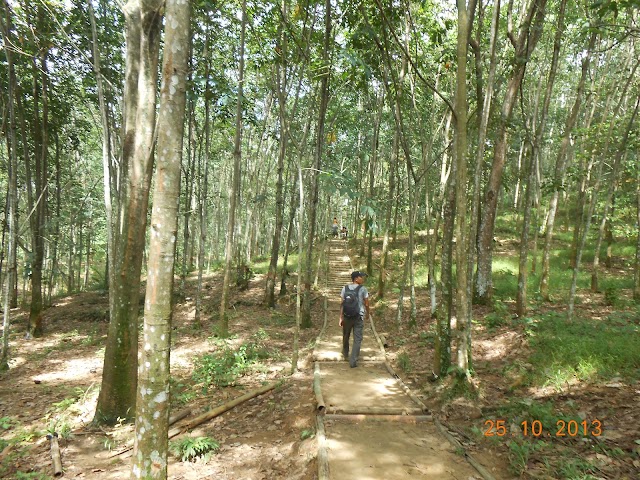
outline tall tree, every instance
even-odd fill
[[[236,118],[233,157],[232,187],[229,196],[229,212],[227,226],[225,249],[225,266],[219,312],[219,334],[225,338],[228,334],[228,320],[226,312],[226,305],[229,288],[230,275],[233,252],[234,233],[236,226],[237,199],[240,194],[241,176],[241,163],[242,155],[241,146],[243,122],[243,100],[244,66],[246,21],[246,0],[242,0],[241,25],[239,52],[238,93],[236,107]]]
[[[493,244],[493,236],[500,189],[507,156],[508,140],[508,128],[518,93],[523,80],[527,64],[541,36],[547,0],[530,0],[528,7],[517,38],[510,27],[508,36],[514,48],[513,64],[501,108],[499,124],[495,142],[492,166],[485,192],[478,237],[477,268],[475,287],[476,298],[481,303],[487,303],[491,297],[492,288],[491,271]],[[511,25],[512,7],[512,2],[509,2],[509,25]]]
[[[311,197],[309,205],[308,233],[307,248],[305,258],[305,278],[301,324],[303,328],[311,328],[311,290],[313,245],[316,233],[316,221],[319,193],[318,177],[321,168],[325,142],[325,122],[329,99],[329,82],[331,74],[330,50],[332,42],[331,11],[331,0],[325,0],[325,27],[322,52],[322,66],[320,74],[320,103],[318,111],[318,121],[316,131],[316,140],[313,167],[311,173]]]
[[[456,122],[455,133],[456,191],[455,237],[456,241],[455,253],[456,263],[456,295],[457,357],[457,366],[467,379],[470,375],[471,359],[471,313],[468,300],[469,290],[467,271],[467,265],[468,247],[466,238],[467,226],[467,104],[466,71],[468,36],[470,28],[466,0],[457,0],[458,20],[457,63],[455,101],[455,118]]]
[[[16,252],[18,235],[17,220],[17,202],[18,198],[17,191],[17,143],[15,106],[14,102],[16,91],[16,78],[13,60],[13,53],[9,45],[13,43],[9,40],[12,35],[12,13],[8,1],[2,0],[2,7],[4,15],[0,16],[0,34],[3,41],[9,76],[8,83],[8,107],[9,119],[7,127],[9,132],[8,138],[9,156],[8,181],[8,195],[6,219],[8,229],[7,254],[7,272],[4,285],[2,302],[3,308],[3,332],[0,359],[0,372],[8,369],[9,352],[10,316],[11,293],[17,276],[17,269]]]
[[[138,360],[138,372],[139,384],[136,405],[136,421],[132,479],[166,479],[169,417],[171,325],[173,281],[177,232],[178,209],[186,95],[186,85],[190,38],[190,2],[182,0],[166,0],[166,20],[158,130],[158,161],[151,221],[151,228],[143,334],[143,349]]]
[[[275,206],[275,223],[271,251],[271,255],[265,290],[265,303],[270,307],[275,307],[275,286],[277,275],[277,266],[281,240],[284,211],[283,178],[284,163],[287,151],[289,130],[286,115],[287,67],[287,38],[284,32],[284,20],[288,15],[287,0],[281,0],[281,21],[278,27],[279,32],[278,39],[280,56],[275,62],[274,73],[277,92],[280,132],[277,171]]]
[[[138,320],[139,298],[148,204],[154,157],[153,153],[159,49],[162,20],[163,0],[144,1],[138,0],[129,0],[124,9],[126,26],[125,35],[127,47],[123,116],[124,137],[121,163],[124,189],[104,195],[118,196],[119,211],[112,211],[110,220],[113,230],[113,250],[108,254],[111,262],[109,270],[109,299],[110,321],[104,361],[102,386],[98,399],[94,422],[112,424],[121,419],[132,420],[135,410],[137,375],[136,361],[138,350]],[[107,170],[104,175],[114,173]]]

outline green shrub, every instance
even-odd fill
[[[236,349],[231,348],[225,341],[220,351],[202,355],[196,359],[193,374],[194,381],[203,383],[203,389],[206,393],[210,384],[217,386],[225,386],[232,385],[238,377],[243,376],[252,369],[257,362],[270,357],[271,353],[265,345],[269,335],[262,328],[254,335],[250,341],[242,344]]]
[[[170,442],[169,447],[169,451],[175,456],[180,458],[182,462],[189,461],[194,461],[200,458],[206,462],[210,458],[211,454],[216,453],[220,447],[219,443],[215,439],[208,437],[187,437],[180,440]]]
[[[412,369],[411,360],[409,356],[406,352],[401,352],[397,357],[397,361],[399,366],[405,373],[409,373]]]

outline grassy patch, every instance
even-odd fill
[[[243,343],[236,348],[232,348],[227,342],[223,341],[221,349],[213,353],[199,356],[196,360],[193,375],[194,381],[202,383],[205,393],[211,385],[220,386],[226,386],[234,384],[236,379],[246,374],[257,366],[260,360],[270,358],[272,354],[267,347],[268,334],[262,329],[253,335],[250,341]]]
[[[609,322],[583,318],[579,318],[573,321],[567,321],[565,317],[559,314],[552,313],[540,317],[531,327],[530,343],[534,350],[530,360],[537,375],[537,382],[543,385],[552,385],[560,390],[569,381],[575,378],[585,381],[601,378],[605,379],[620,375],[631,378],[637,377],[640,364],[640,326],[630,322]]]

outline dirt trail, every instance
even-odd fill
[[[351,368],[341,357],[342,331],[338,324],[340,293],[342,286],[350,282],[351,264],[344,241],[332,240],[329,244],[329,262],[330,270],[327,281],[327,323],[320,336],[314,351],[315,369],[315,388],[318,405],[319,461],[319,480],[357,479],[361,480],[421,478],[428,479],[481,479],[480,475],[438,431],[425,407],[396,376],[386,362],[384,350],[371,323],[365,322],[364,338],[357,368]]]

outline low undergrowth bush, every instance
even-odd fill
[[[262,360],[272,357],[272,352],[267,348],[266,341],[269,335],[262,329],[253,335],[250,341],[243,343],[236,348],[232,348],[227,342],[223,343],[220,350],[212,353],[202,355],[196,359],[193,374],[194,381],[204,384],[202,389],[206,392],[211,384],[220,387],[234,384],[237,378],[246,374]]]

